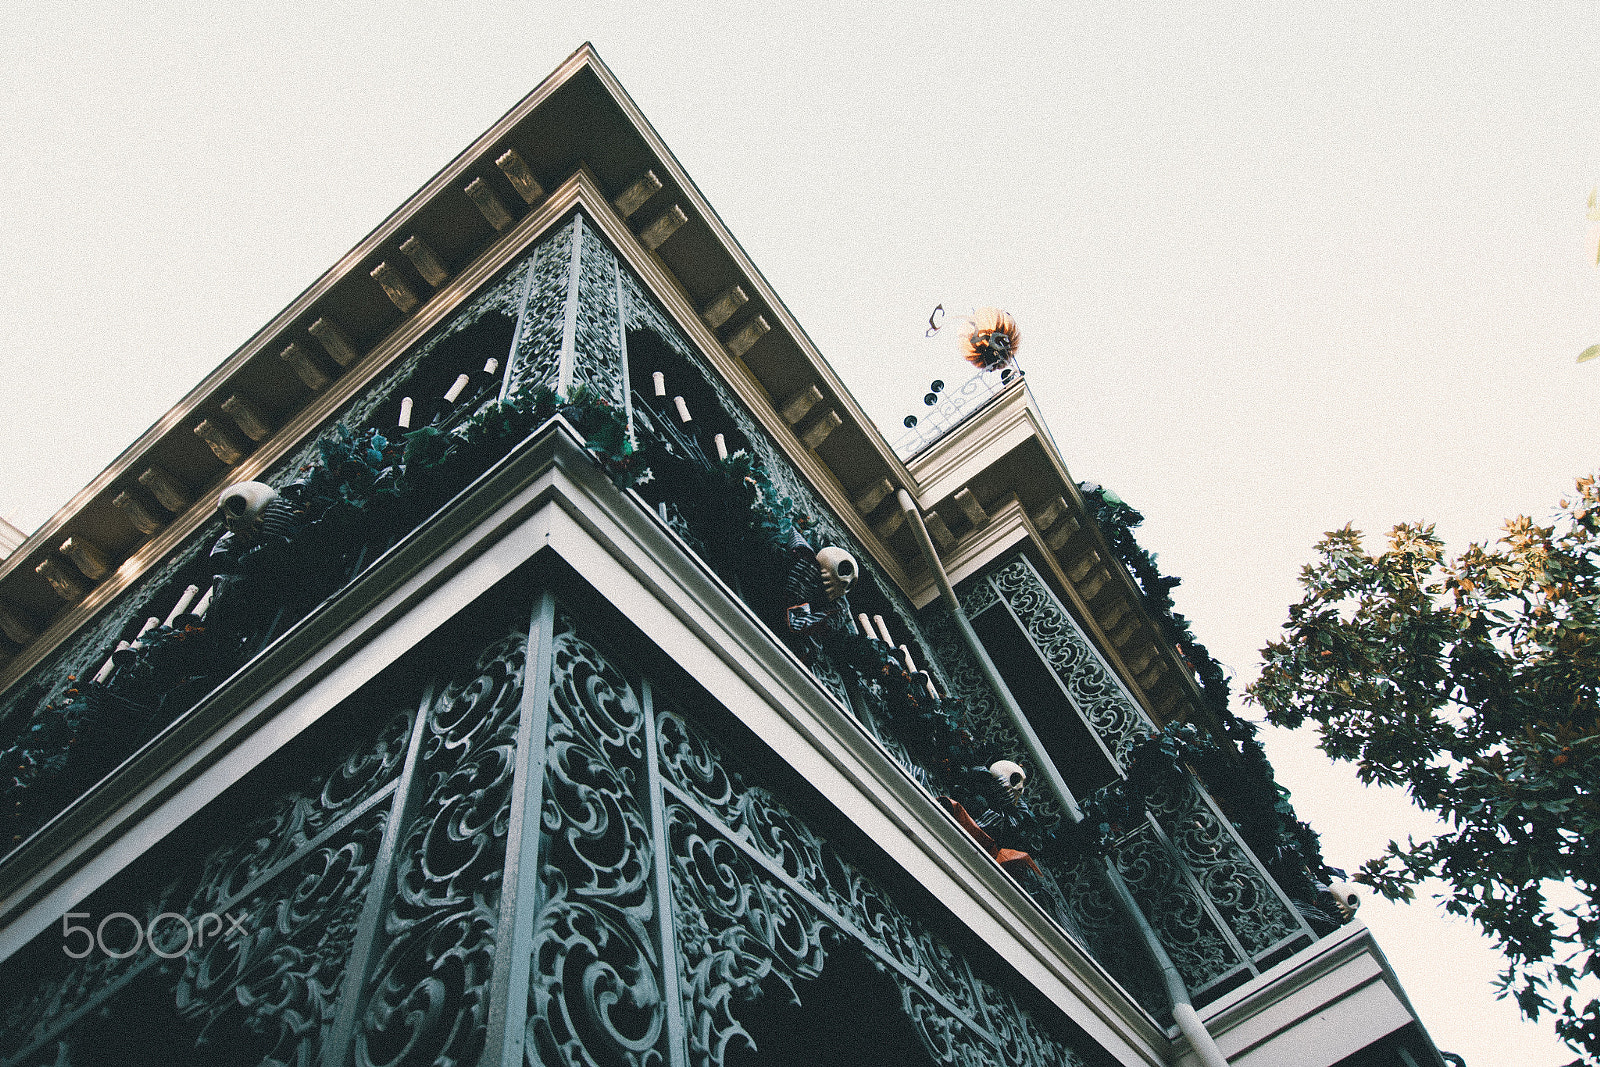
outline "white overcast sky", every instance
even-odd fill
[[[1458,549],[1520,511],[1543,517],[1576,476],[1591,471],[1600,364],[1576,365],[1576,353],[1600,339],[1600,274],[1583,255],[1585,197],[1600,176],[1600,7],[1586,3],[1315,5],[1039,5],[1019,9],[696,3],[23,3],[0,0],[0,502],[0,516],[32,531],[216,365],[583,42],[590,39],[870,413],[896,426],[931,378],[960,379],[948,342],[921,336],[931,306],[1004,305],[1023,326],[1022,361],[1074,476],[1110,486],[1149,517],[1140,537],[1183,582],[1175,598],[1242,688],[1297,595],[1296,576],[1321,532],[1347,522],[1379,534],[1400,520],[1431,519]],[[1565,1063],[1556,1041],[1489,994],[1496,957],[1483,941],[1422,903],[1403,908],[1369,900],[1364,909],[1436,1040],[1477,1067]],[[1392,837],[1430,830],[1399,796],[1364,791],[1299,736],[1272,735],[1268,750],[1335,864],[1353,868]]]

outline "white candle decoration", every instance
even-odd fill
[[[173,627],[176,619],[183,614],[199,595],[201,589],[196,585],[189,585],[165,620],[164,625],[169,628]]]
[[[666,391],[664,373],[657,371],[652,374],[654,389],[654,395],[658,397],[666,397]]]
[[[931,698],[937,701],[940,699],[939,695],[930,676],[925,678],[926,688]]]
[[[882,615],[874,615],[872,618],[880,638],[884,643],[892,648],[894,644],[887,625]]]
[[[868,617],[865,613],[860,613],[857,618],[859,630],[859,634],[870,639],[873,635],[873,629],[870,621]]]
[[[486,361],[482,372],[487,375],[491,375],[498,372],[499,362],[497,358],[491,358]]]
[[[908,647],[902,644],[899,649],[902,654],[905,666],[908,673],[914,675],[918,673],[917,669]]]
[[[93,678],[97,681],[106,681],[112,671],[117,669],[117,659],[126,649],[135,648],[126,641],[117,641],[117,648],[112,649],[110,656],[106,663]]]
[[[211,586],[206,592],[199,602],[194,607],[192,614],[198,617],[204,617],[209,607],[215,587]]]
[[[681,422],[686,424],[692,420],[684,399],[682,396],[675,396],[674,402]]]
[[[407,396],[402,399],[397,424],[400,429],[410,429],[413,409],[413,399]]]
[[[161,619],[158,617],[149,617],[139,631],[135,639],[128,647],[135,649],[142,647],[142,639],[144,635],[161,625]]]
[[[466,387],[469,382],[469,375],[464,373],[459,375],[451,387],[444,395],[444,400],[449,403],[454,403],[459,397]]]
[[[719,433],[715,435],[714,442],[719,460],[727,460],[729,455],[724,435]]]

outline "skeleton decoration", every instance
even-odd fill
[[[967,805],[948,796],[939,798],[947,811],[978,845],[1015,878],[1026,878],[1030,872],[1038,873],[1037,865],[1026,851],[1012,847],[1026,818],[1031,814],[1022,798],[1027,780],[1027,772],[1014,761],[1001,759],[985,768],[981,765],[970,768],[967,778],[973,789]]]
[[[250,596],[247,588],[267,570],[266,561],[279,547],[286,546],[301,524],[302,514],[296,504],[304,486],[294,482],[278,490],[261,482],[247,481],[228,487],[219,496],[217,506],[227,530],[215,542],[208,557],[216,580],[213,590],[213,603],[207,616],[208,629],[223,647],[235,643],[241,634],[251,627],[253,614],[274,598]]]
[[[815,557],[829,601],[837,601],[845,595],[854,583],[858,573],[858,565],[853,556],[843,549],[836,546],[827,546],[816,553]]]
[[[258,482],[248,481],[235,484],[222,492],[218,501],[218,508],[229,531],[242,538],[252,541],[257,540],[266,508],[281,497],[271,486]]]
[[[807,635],[821,626],[846,631],[849,627],[850,611],[846,595],[859,574],[859,566],[851,554],[838,546],[826,546],[819,551],[813,550],[803,533],[796,529],[791,535],[789,547],[791,563],[784,580],[784,591],[788,601],[786,619],[790,632]]]
[[[1007,760],[997,760],[987,768],[1014,802],[1020,801],[1027,784],[1027,773],[1018,763]]]
[[[1356,891],[1355,887],[1345,882],[1338,882],[1331,885],[1328,890],[1340,914],[1345,921],[1353,919],[1361,904],[1361,900]]]

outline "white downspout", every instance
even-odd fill
[[[960,633],[994,694],[1000,701],[1068,817],[1076,825],[1083,817],[1034,730],[1008,689],[961,606],[931,540],[915,502],[904,488],[897,489],[897,499],[910,524],[926,563]],[[1228,1062],[1200,1018],[1178,970],[1109,857],[1104,858],[1106,874],[1116,896],[1145,945],[1162,976],[1171,1003],[1174,1020],[1205,1067],[1228,1067]]]

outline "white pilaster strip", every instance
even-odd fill
[[[584,228],[582,213],[574,216],[567,299],[565,307],[561,349],[556,390],[561,396],[569,396],[574,372],[576,322],[580,293],[581,258]]]

